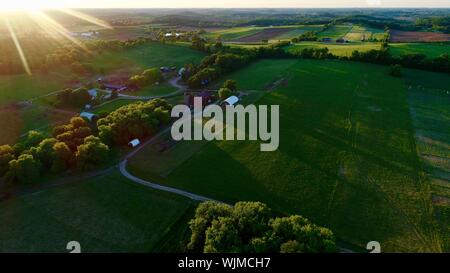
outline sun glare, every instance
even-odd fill
[[[11,0],[13,1],[9,1],[1,3],[0,4],[0,12],[10,12],[33,11],[37,11],[46,9],[57,8],[62,8],[62,6],[57,2],[59,1],[49,0]]]

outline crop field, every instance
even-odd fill
[[[265,202],[278,211],[289,213],[300,213],[320,224],[329,227],[344,241],[363,247],[368,241],[375,240],[380,242],[384,251],[443,251],[444,243],[443,232],[435,218],[431,190],[427,181],[421,176],[422,166],[416,151],[414,132],[409,110],[407,85],[404,80],[387,76],[388,68],[374,65],[336,61],[292,60],[265,60],[251,65],[226,77],[237,80],[240,89],[262,90],[265,94],[257,104],[280,105],[280,146],[278,151],[271,153],[259,152],[259,142],[244,141],[238,142],[219,141],[207,143],[197,151],[194,146],[192,158],[175,163],[170,170],[152,169],[152,164],[140,164],[140,160],[132,160],[128,170],[141,177],[153,179],[159,174],[160,180],[169,185],[228,202],[243,200],[257,200]],[[267,94],[265,87],[280,79],[284,79],[288,83]],[[171,147],[170,154],[177,154],[189,149],[186,142]],[[169,162],[161,152],[158,159]],[[136,156],[144,158],[145,150]]]
[[[229,41],[238,39],[246,36],[255,34],[263,30],[265,28],[257,27],[238,27],[234,28],[224,29],[220,30],[206,33],[204,36],[205,38],[215,40],[220,38],[223,41]]]
[[[80,242],[83,252],[151,252],[154,248],[158,248],[162,238],[178,227],[173,225],[191,208],[192,204],[186,199],[161,192],[157,192],[138,185],[133,184],[116,171],[105,176],[93,178],[86,181],[80,181],[30,195],[26,195],[0,203],[0,221],[4,224],[0,230],[0,249],[4,252],[66,252],[66,243],[75,239]]]
[[[327,44],[316,42],[304,42],[300,43],[294,44],[285,48],[286,50],[293,53],[298,52],[306,48],[328,48],[331,53],[338,56],[351,56],[352,52],[357,50],[361,52],[365,52],[371,50],[379,50],[381,46],[380,43],[373,43],[365,42],[341,44]]]
[[[450,44],[446,43],[391,43],[389,45],[389,49],[393,56],[398,56],[408,54],[423,54],[430,58],[436,58],[443,54],[450,54]]]
[[[393,42],[435,42],[450,41],[450,34],[439,33],[435,32],[426,32],[406,31],[392,30],[391,32],[391,36],[390,41]]]
[[[274,40],[284,40],[288,39],[289,40],[299,36],[307,32],[312,31],[316,31],[316,32],[321,30],[323,26],[321,25],[306,25],[304,26],[298,26],[274,38]]]
[[[319,38],[329,38],[336,39],[341,38],[348,34],[351,31],[352,27],[351,25],[334,25],[329,28],[329,29],[319,33],[319,35],[318,33]]]
[[[386,36],[385,32],[381,29],[377,29],[359,26],[353,26],[349,32],[343,37],[347,40],[352,41],[365,41],[373,39],[380,40],[384,39]]]
[[[302,34],[309,31],[320,31],[323,27],[320,25],[290,25],[292,26],[274,27],[239,27],[227,29],[223,29],[205,34],[204,37],[214,40],[220,37],[222,41],[228,42],[245,43],[257,43],[263,40],[289,40]]]
[[[266,41],[270,40],[284,34],[291,30],[290,28],[266,28],[256,33],[249,35],[244,36],[237,39],[234,39],[233,42],[244,43],[250,43]]]

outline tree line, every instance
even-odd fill
[[[194,218],[189,223],[191,234],[187,247],[187,251],[197,253],[331,253],[337,251],[334,234],[329,229],[316,225],[309,220],[299,215],[293,215],[282,217],[276,217],[267,205],[259,202],[238,202],[234,206],[213,202],[204,202],[197,207]]]
[[[76,169],[84,171],[93,169],[106,160],[110,150],[98,137],[94,135],[94,131],[85,120],[79,117],[73,117],[68,124],[55,127],[51,136],[35,131],[29,131],[25,138],[12,146],[8,145],[0,146],[0,177],[4,177],[5,181],[11,185],[37,183],[44,173],[60,173],[72,169]]]

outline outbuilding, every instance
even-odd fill
[[[80,115],[80,117],[85,118],[90,121],[93,121],[99,117],[96,114],[88,112],[81,112]]]
[[[231,96],[222,102],[224,103],[222,104],[233,106],[237,104],[239,102],[239,98],[236,96]]]
[[[140,143],[141,143],[139,139],[135,139],[131,141],[128,143],[128,145],[129,147],[134,148],[140,145]]]

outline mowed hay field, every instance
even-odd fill
[[[436,58],[444,54],[450,54],[450,43],[389,43],[389,50],[393,56],[397,56],[409,54],[423,54],[430,58]]]
[[[357,43],[337,44],[326,44],[318,42],[303,42],[301,43],[294,44],[287,47],[286,48],[287,51],[292,53],[299,52],[306,48],[328,48],[331,53],[338,56],[351,56],[352,52],[357,50],[360,52],[364,52],[372,50],[379,50],[382,44],[378,43],[361,42]]]
[[[177,167],[169,172],[160,173],[159,180],[169,185],[228,202],[243,200],[256,200],[264,202],[279,212],[298,213],[332,229],[341,240],[363,247],[370,241],[379,241],[384,252],[400,251],[409,252],[443,251],[442,234],[434,215],[430,186],[420,174],[422,166],[416,152],[414,132],[408,107],[407,87],[403,79],[387,77],[389,67],[338,61],[292,60],[265,60],[253,64],[226,77],[237,80],[240,89],[260,89],[272,82],[284,77],[288,84],[266,94],[257,104],[280,105],[280,147],[275,153],[260,152],[259,142],[241,141],[221,141],[208,143],[189,159],[175,163]],[[154,179],[158,170],[152,171],[152,165],[138,160],[131,160],[129,170],[140,177]],[[186,149],[183,143],[171,148],[170,153],[175,154],[177,148]],[[145,157],[146,150],[136,157]],[[164,158],[164,153],[160,153],[158,158]]]
[[[80,181],[50,189],[33,194],[11,199],[0,204],[0,220],[2,224],[0,231],[0,252],[68,252],[65,245],[70,241],[76,240],[80,242],[82,252],[151,252],[154,248],[158,248],[162,238],[178,228],[176,224],[191,208],[192,204],[188,200],[177,196],[155,191],[132,183],[115,171],[105,176],[93,178],[86,181]]]

